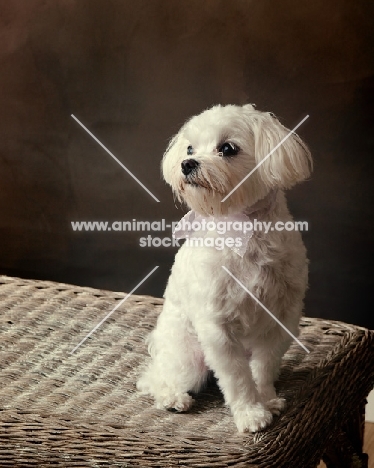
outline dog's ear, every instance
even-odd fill
[[[289,135],[290,131],[279,123],[276,117],[271,114],[262,115],[258,119],[254,119],[252,127],[254,135],[255,154],[256,164],[264,160],[258,169],[260,177],[267,186],[287,189],[308,178],[312,170],[312,160],[310,152],[306,145],[297,134],[293,133]],[[278,146],[274,152],[273,150]]]
[[[187,149],[186,140],[183,136],[185,125],[184,125],[175,136],[171,139],[163,156],[161,164],[161,169],[162,175],[165,181],[170,185],[172,185],[173,175],[175,178],[176,171],[179,165],[180,168],[181,161],[187,157],[186,153]]]

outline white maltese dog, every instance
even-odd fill
[[[293,338],[261,307],[262,303],[293,335],[297,337],[308,273],[306,251],[299,232],[290,230],[258,229],[234,239],[225,238],[225,245],[216,243],[190,244],[195,235],[216,240],[221,236],[211,227],[223,221],[235,228],[235,223],[245,220],[244,224],[287,222],[292,221],[283,191],[308,178],[312,164],[310,153],[299,137],[293,132],[270,156],[266,157],[290,132],[270,113],[257,111],[253,105],[218,105],[190,119],[172,140],[165,153],[162,164],[163,175],[179,200],[185,202],[191,210],[183,221],[198,221],[206,227],[203,231],[181,234],[188,239],[177,253],[165,293],[165,301],[155,329],[148,338],[148,347],[152,360],[138,383],[138,389],[153,396],[158,407],[182,412],[188,410],[194,401],[190,394],[199,391],[206,381],[209,371],[213,371],[240,432],[261,430],[272,422],[273,414],[279,414],[286,402],[277,396],[274,386],[282,358]],[[224,198],[265,158],[263,163],[223,202]],[[257,298],[258,302],[242,288],[242,284]]]

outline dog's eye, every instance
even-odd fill
[[[194,150],[192,146],[190,144],[187,149],[187,155],[192,155],[194,152]]]
[[[231,142],[225,142],[223,145],[218,148],[218,152],[222,154],[224,156],[234,156],[238,154],[240,150],[238,146]]]

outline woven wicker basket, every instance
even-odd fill
[[[233,420],[214,381],[198,396],[191,411],[183,415],[155,409],[152,400],[137,393],[135,383],[147,357],[144,339],[152,328],[162,307],[162,299],[133,295],[73,354],[69,353],[91,329],[123,298],[124,294],[48,282],[0,277],[1,314],[0,319],[0,384],[0,467],[54,466],[77,467],[207,467],[315,468],[322,456],[329,467],[367,467],[367,457],[362,452],[363,411],[366,397],[374,383],[374,333],[365,329],[337,322],[306,318],[302,320],[300,338],[311,352],[307,354],[297,343],[293,344],[284,359],[280,378],[277,384],[278,391],[287,401],[287,409],[267,430],[251,435],[241,435],[237,433]]]

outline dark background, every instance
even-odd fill
[[[137,292],[162,296],[176,249],[143,249],[138,246],[139,233],[73,233],[70,220],[179,219],[185,212],[174,204],[171,192],[160,178],[160,161],[167,142],[187,118],[216,103],[256,103],[259,110],[273,111],[287,127],[292,128],[307,114],[311,115],[298,132],[311,148],[316,167],[312,179],[287,193],[294,218],[310,222],[310,232],[303,234],[310,258],[310,288],[306,302],[306,315],[343,320],[374,328],[371,294],[373,288],[372,243],[373,215],[373,87],[374,14],[372,2],[345,0],[284,1],[216,0],[0,0],[0,209],[1,273],[29,278],[40,278],[129,292],[156,264],[161,266]],[[158,204],[69,116],[75,114],[162,202]]]

